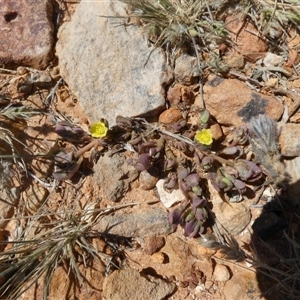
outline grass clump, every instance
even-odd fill
[[[13,241],[0,243],[8,248],[1,253],[0,264],[0,297],[6,297],[6,299],[17,299],[26,291],[35,284],[42,278],[43,282],[43,299],[47,299],[50,291],[52,277],[58,266],[62,266],[70,278],[75,278],[74,284],[85,288],[89,296],[88,281],[80,270],[79,265],[81,264],[85,267],[90,267],[91,262],[96,259],[103,263],[110,269],[110,264],[116,265],[113,262],[113,257],[100,251],[91,241],[95,238],[99,238],[106,242],[108,234],[103,232],[99,233],[92,228],[103,215],[116,209],[117,208],[99,209],[93,208],[89,205],[81,211],[76,212],[68,210],[60,213],[37,213],[28,220],[23,231],[19,230],[19,234]],[[15,219],[20,220],[24,218],[23,217]]]
[[[151,0],[143,0],[139,1],[133,0],[119,0],[130,5],[132,12],[132,16],[137,17],[142,20],[147,37],[157,46],[168,48],[171,52],[175,52],[180,48],[196,39],[201,45],[205,47],[219,44],[228,40],[229,36],[228,32],[225,27],[224,23],[215,19],[214,14],[218,6],[218,2],[212,1],[186,0],[163,0],[159,1]]]
[[[201,48],[201,50],[211,51],[216,50],[218,45],[223,44],[235,45],[230,39],[229,33],[226,27],[226,17],[232,15],[250,22],[254,24],[258,31],[260,36],[273,39],[283,36],[288,36],[290,28],[293,27],[297,30],[300,25],[300,2],[297,0],[243,0],[239,1],[233,0],[156,0],[119,0],[129,5],[132,11],[129,16],[137,17],[142,22],[146,34],[149,40],[157,46],[167,48],[172,54],[194,40]]]

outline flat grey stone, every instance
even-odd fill
[[[115,154],[111,157],[109,153],[106,153],[98,162],[94,167],[94,173],[93,177],[95,184],[102,187],[101,191],[101,195],[103,198],[114,202],[120,200],[125,194],[129,189],[130,183],[137,179],[139,174],[137,170],[132,166],[126,163],[126,160],[124,156],[120,154]]]
[[[96,231],[103,232],[108,231],[109,234],[112,234],[127,237],[138,237],[143,238],[169,234],[173,231],[170,224],[168,220],[168,212],[165,211],[159,208],[153,208],[141,209],[141,211],[128,214],[124,214],[124,212],[118,212],[113,215],[111,214],[103,216],[95,226],[93,226],[93,230],[98,230]]]
[[[48,65],[53,54],[52,52],[54,40],[52,19],[53,11],[52,0],[15,1],[0,0],[0,33],[1,37],[0,46],[0,64],[11,66],[20,65],[29,66],[38,69],[45,69]]]
[[[117,1],[80,1],[70,22],[63,25],[59,32],[59,39],[57,45],[57,54],[62,77],[77,96],[85,111],[93,122],[105,117],[111,125],[115,125],[115,116],[120,115],[127,117],[156,115],[164,109],[165,103],[165,93],[164,86],[169,79],[163,50],[157,49],[148,57],[153,48],[148,47],[146,39],[142,36],[142,28],[134,26],[124,26],[125,18],[107,18],[101,16],[126,16],[125,5]]]

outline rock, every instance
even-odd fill
[[[234,236],[240,234],[247,226],[251,220],[251,215],[250,211],[247,206],[243,203],[229,203],[224,202],[215,204],[214,205],[213,211],[215,214],[217,219],[228,232]]]
[[[239,270],[239,272],[235,273],[231,279],[227,282],[226,283],[223,291],[226,300],[238,299],[249,300],[255,299],[259,299],[261,291],[256,276],[257,276],[255,272],[251,271],[243,271]]]
[[[288,199],[289,203],[295,207],[299,206],[300,202],[300,196],[299,198],[300,192],[300,183],[299,185],[300,179],[300,157],[297,157],[293,159],[289,159],[285,161],[285,167],[286,165],[285,171],[290,175],[291,179],[289,182],[288,187],[287,194],[288,192]]]
[[[218,221],[223,225],[218,228],[222,231],[223,226],[226,230],[226,231],[235,236],[239,234],[244,230],[251,220],[251,214],[249,209],[243,202],[237,203],[230,203],[224,202],[219,193],[215,189],[209,181],[208,186],[210,193],[210,197],[213,207],[213,212]]]
[[[175,76],[175,80],[179,83],[185,85],[191,85],[197,81],[197,77],[199,77],[200,73],[198,66],[196,57],[191,56],[187,54],[183,54],[177,58],[175,62],[175,68],[174,72]]]
[[[300,62],[300,57],[296,49],[292,49],[289,51],[289,55],[288,60],[285,64],[286,67],[292,67],[296,65]]]
[[[209,128],[211,132],[213,139],[217,141],[218,140],[223,136],[222,128],[221,127],[218,123],[215,123],[211,125],[210,124]]]
[[[148,237],[150,238],[146,238],[144,243],[143,246],[144,250],[146,254],[151,255],[156,252],[160,250],[165,244],[165,240],[164,237]]]
[[[278,86],[278,78],[270,78],[266,83],[265,81],[265,86],[270,87],[277,88]]]
[[[219,77],[216,77],[204,85],[204,100],[207,108],[220,124],[230,126],[238,126],[245,122],[249,122],[251,118],[260,114],[266,114],[271,118],[277,120],[280,118],[283,112],[283,105],[276,99],[270,96],[263,95],[253,91],[240,81],[236,79],[223,79]],[[201,103],[199,103],[199,99],[198,97],[195,103],[201,108]]]
[[[103,296],[105,300],[118,300],[123,299],[138,300],[142,299],[144,300],[151,299],[160,300],[164,299],[175,290],[176,285],[173,283],[169,283],[159,278],[154,277],[146,274],[140,274],[137,270],[131,269],[116,270],[112,274],[105,278],[103,285]]]
[[[102,217],[100,222],[95,225],[92,229],[102,232],[109,230],[110,235],[111,234],[128,237],[139,237],[143,238],[161,235],[166,235],[172,232],[173,230],[168,220],[168,213],[162,209],[156,208],[148,208],[129,214],[124,214],[124,212],[116,213],[113,215],[109,214]]]
[[[192,272],[196,269],[201,270],[209,279],[214,271],[213,270],[212,261],[210,255],[204,254],[197,252],[199,246],[190,247],[189,243],[188,243],[179,237],[171,240],[166,238],[166,244],[163,249],[164,252],[168,254],[169,260],[169,266],[173,275],[175,276],[178,281],[183,282],[188,281],[190,277]],[[192,255],[193,259],[190,259]]]
[[[177,105],[181,102],[188,106],[192,105],[195,101],[195,97],[198,93],[198,86],[197,84],[188,86],[177,83],[175,85],[169,88],[167,94],[167,98],[170,103],[171,107],[177,107]]]
[[[180,103],[181,99],[181,91],[182,85],[177,83],[178,84],[176,84],[168,89],[167,94],[167,100],[170,102],[171,106],[176,106]]]
[[[235,43],[238,53],[242,54],[246,59],[251,61],[255,61],[260,58],[264,57],[267,47],[266,41],[261,38],[258,31],[256,30],[255,26],[241,18],[237,18],[239,17],[232,15],[225,19],[226,28],[230,32],[231,38]]]
[[[165,253],[161,252],[157,252],[152,255],[151,256],[152,261],[157,264],[163,264],[167,262],[168,261],[168,257]]]
[[[300,79],[297,79],[293,81],[293,86],[296,88],[300,88]]]
[[[0,192],[0,228],[3,228],[8,222],[8,221],[3,219],[11,218],[12,217],[14,213],[14,209],[15,209],[18,203],[20,196],[20,188],[18,187],[13,187],[9,189],[3,188]]]
[[[111,157],[109,153],[106,153],[98,162],[94,167],[94,173],[93,178],[96,184],[103,188],[101,190],[102,197],[111,201],[118,201],[128,190],[130,186],[130,183],[137,179],[138,175],[138,171],[132,166],[126,163],[125,157],[120,154],[115,154]]]
[[[269,52],[268,52],[263,60],[263,62],[266,67],[273,66],[278,66],[283,64],[284,60],[283,56],[277,55],[273,53]]]
[[[182,114],[180,110],[176,108],[172,107],[160,114],[159,118],[159,122],[165,124],[169,124],[174,123],[182,119]]]
[[[300,142],[299,138],[300,134],[300,124],[287,123],[282,126],[279,138],[279,141],[281,150],[281,154],[288,157],[293,157],[300,156]]]
[[[159,197],[161,201],[167,209],[168,208],[172,206],[172,205],[185,199],[184,195],[183,194],[180,189],[174,190],[170,193],[166,192],[163,186],[164,182],[164,179],[162,179],[157,182],[156,186]]]
[[[60,28],[58,36],[57,51],[61,75],[78,98],[85,111],[93,122],[106,117],[110,125],[114,125],[116,116],[120,115],[125,117],[140,116],[151,116],[159,114],[165,108],[165,92],[164,87],[171,78],[166,64],[164,53],[161,49],[157,49],[149,55],[153,48],[147,46],[147,43],[142,34],[143,29],[136,26],[116,26],[116,19],[100,16],[126,16],[125,5],[117,1],[82,1],[78,4],[70,22],[65,24]],[[122,17],[119,22],[126,22]]]
[[[296,47],[299,45],[300,41],[300,36],[297,32],[293,31],[292,30],[291,34],[288,39],[288,43],[289,55],[287,62],[284,64],[288,67],[292,67],[298,64],[300,60],[300,56],[299,55]]]
[[[151,167],[147,170],[145,170],[140,173],[139,177],[140,187],[144,190],[149,190],[154,188],[155,187],[158,180],[158,177],[151,174]],[[150,173],[149,171],[150,169]]]
[[[50,75],[40,72],[33,72],[35,73],[31,73],[30,79],[29,81],[37,87],[42,88],[48,89],[51,88],[52,84],[52,79]]]
[[[238,54],[234,53],[229,55],[225,57],[224,58],[224,59],[228,67],[237,69],[241,69],[243,68],[245,63],[244,56],[240,54]]]
[[[217,264],[215,267],[213,274],[214,279],[217,281],[225,282],[229,280],[230,278],[230,273],[228,267],[224,265]]]
[[[29,66],[38,69],[45,69],[48,65],[53,54],[52,51],[54,40],[54,30],[52,21],[53,9],[51,0],[13,1],[0,0],[0,5],[1,9],[0,14],[0,31],[1,35],[0,54],[0,63],[5,65],[12,66],[20,65]]]

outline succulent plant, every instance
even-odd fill
[[[71,123],[66,121],[61,121],[57,123],[55,130],[56,133],[66,140],[70,142],[80,143],[82,142],[91,140],[91,138],[89,134],[82,129],[82,128]]]
[[[203,224],[208,219],[208,214],[205,208],[206,201],[204,198],[196,197],[190,203],[186,203],[182,204],[177,208],[172,211],[169,215],[169,220],[173,227],[175,230],[179,224],[184,228],[184,235],[188,237],[196,237],[200,234],[203,233],[204,229]]]

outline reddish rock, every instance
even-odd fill
[[[182,85],[180,84],[175,84],[173,87],[169,88],[169,89],[167,93],[167,100],[170,102],[171,106],[175,106],[179,104],[181,100],[181,91]]]
[[[12,1],[0,0],[0,33],[1,37],[0,50],[0,63],[8,66],[21,65],[26,65],[38,69],[42,69],[46,68],[53,54],[52,51],[54,39],[53,32],[52,16],[53,12],[52,1],[48,0],[16,1]]]
[[[150,238],[146,238],[145,241],[144,245],[143,245],[145,253],[151,255],[156,252],[160,250],[165,244],[165,240],[164,237],[148,237]]]
[[[194,103],[195,99],[195,95],[198,94],[198,85],[194,85],[188,86],[177,83],[172,87],[170,88],[169,89],[167,93],[167,98],[170,103],[172,107],[176,107],[180,102],[182,102],[187,105],[190,105]]]
[[[222,129],[220,125],[217,123],[213,123],[215,124],[210,125],[209,129],[211,130],[211,134],[212,134],[214,140],[219,140],[223,135]]]
[[[239,18],[236,16],[228,16],[225,21],[227,29],[229,30],[232,39],[236,44],[236,48],[238,52],[244,56],[247,60],[255,61],[260,58],[263,58],[267,49],[267,45],[265,41],[260,37],[258,32],[255,28],[251,23]]]
[[[182,119],[182,115],[179,109],[173,108],[171,107],[163,112],[159,117],[159,121],[160,123],[169,124],[174,123]]]
[[[293,49],[289,51],[288,61],[287,61],[285,65],[288,67],[293,67],[293,66],[298,64],[300,62],[300,58],[298,53],[297,50]]]
[[[158,177],[156,176],[154,176],[147,171],[149,170],[145,170],[141,172],[139,177],[140,187],[144,190],[149,190],[154,188],[158,180]]]
[[[280,118],[283,112],[283,105],[276,99],[270,96],[260,94],[250,89],[242,82],[236,79],[223,79],[219,77],[216,77],[204,86],[204,98],[206,107],[216,119],[219,124],[230,126],[238,126],[245,122],[249,122],[251,118],[260,114],[266,114],[271,118],[277,120]],[[201,104],[197,98],[195,104],[201,107]]]

